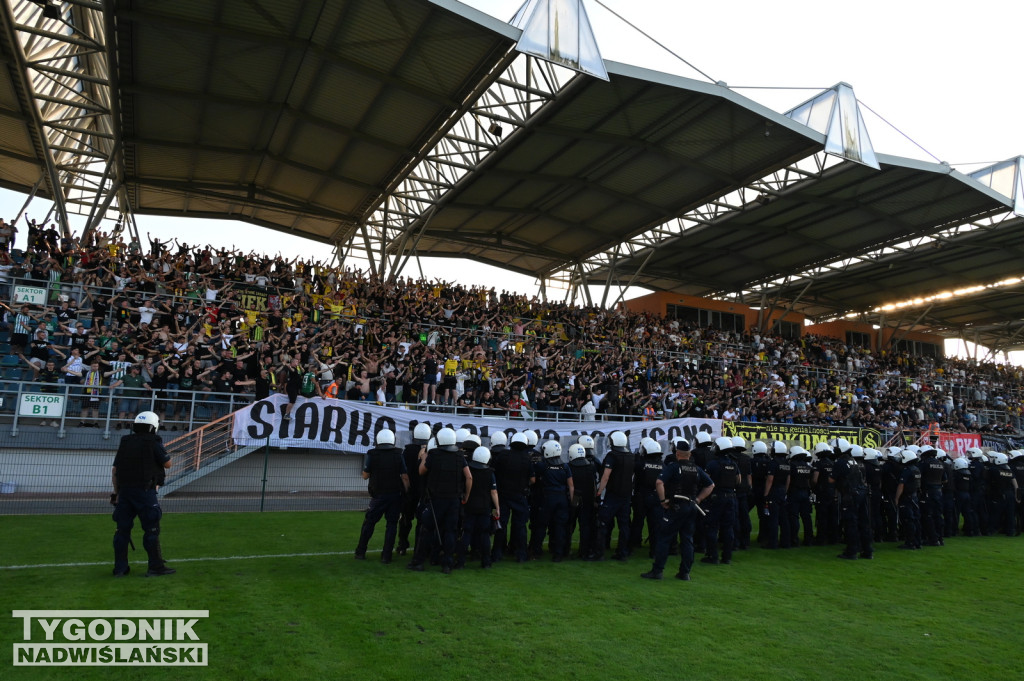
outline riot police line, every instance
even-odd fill
[[[354,556],[364,561],[377,522],[387,520],[381,562],[412,553],[406,568],[419,572],[436,565],[446,574],[476,561],[484,569],[506,560],[604,561],[608,554],[623,563],[645,548],[654,565],[641,577],[661,580],[669,555],[679,555],[678,579],[689,580],[696,553],[706,565],[729,565],[737,552],[758,545],[768,550],[840,543],[843,560],[872,559],[878,542],[898,542],[901,549],[941,546],[952,535],[1018,534],[1022,519],[1020,488],[1024,485],[1024,451],[1005,453],[971,448],[965,456],[951,457],[933,445],[865,448],[841,437],[817,444],[812,451],[780,441],[747,441],[698,431],[692,441],[673,437],[667,457],[658,441],[645,437],[634,451],[622,431],[609,433],[606,456],[599,458],[594,436],[582,435],[565,450],[557,439],[540,440],[536,431],[492,432],[485,447],[480,436],[465,429],[442,428],[433,432],[427,423],[416,424],[410,444],[399,449],[394,431],[380,430],[364,459],[363,477],[369,480],[370,501]]]

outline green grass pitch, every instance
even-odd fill
[[[367,562],[352,559],[362,514],[351,511],[253,514],[170,514],[163,523],[164,554],[178,575],[145,579],[140,533],[136,527],[132,576],[117,581],[110,576],[112,522],[105,516],[0,516],[0,600],[4,607],[0,679],[416,679],[598,679],[602,681],[650,679],[894,679],[1022,679],[1024,595],[1019,587],[1024,538],[952,538],[944,547],[906,553],[880,544],[874,561],[837,561],[838,547],[738,551],[731,566],[695,565],[692,582],[641,580],[638,575],[651,567],[645,552],[626,563],[505,563],[486,572],[474,566],[445,577],[436,567],[421,574],[405,571],[406,557],[386,567],[377,561],[384,523],[379,524]],[[208,609],[211,616],[196,628],[209,647],[208,668],[12,668],[12,644],[21,640],[21,621],[9,617],[14,609]],[[263,558],[228,557],[322,552],[345,554]],[[93,562],[102,564],[11,569],[7,566]],[[677,560],[671,556],[666,576],[673,574]]]

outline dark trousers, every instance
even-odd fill
[[[818,501],[815,506],[816,540],[817,544],[834,544],[839,542],[839,511],[834,489],[828,489],[818,496]]]
[[[619,497],[606,492],[606,496],[598,511],[598,520],[599,528],[597,545],[594,553],[602,557],[607,545],[613,519],[618,525],[619,532],[615,556],[620,557],[629,556],[630,525],[630,513],[631,499]]]
[[[773,491],[767,497],[765,513],[764,531],[762,537],[768,549],[791,548],[791,528],[786,515],[786,496],[784,491]]]
[[[369,507],[366,512],[362,526],[359,540],[356,550],[356,554],[365,554],[376,525],[383,516],[386,520],[386,526],[382,558],[391,559],[398,529],[398,524],[403,505],[403,495],[399,493],[392,493],[371,498]]]
[[[738,548],[745,548],[749,547],[752,530],[752,525],[750,517],[750,492],[741,492],[737,494],[737,517],[738,523],[737,527],[736,544]]]
[[[129,568],[128,557],[128,550],[135,517],[138,517],[143,531],[143,546],[147,553],[150,569],[160,569],[164,564],[161,553],[159,539],[162,510],[159,505],[157,493],[154,489],[146,490],[139,488],[121,488],[118,492],[118,499],[112,515],[116,528],[113,540],[115,559],[114,571],[120,573],[127,572]]]
[[[549,533],[550,541],[549,545],[553,556],[560,559],[566,555],[568,551],[566,540],[569,518],[569,504],[567,496],[568,490],[562,491],[545,492],[540,521],[538,545],[543,546],[545,534]]]
[[[577,526],[579,530],[578,554],[581,559],[590,555],[594,550],[596,514],[593,499],[577,496],[572,503],[570,527],[567,537],[567,543],[571,548],[572,536]]]
[[[459,520],[460,502],[459,498],[441,499],[434,498],[426,501],[426,511],[423,516],[424,527],[423,534],[431,534],[440,538],[440,548],[443,552],[443,566],[452,568],[456,541],[456,534]],[[427,542],[421,541],[417,543],[413,560],[413,564],[422,564],[426,561]]]
[[[922,544],[922,536],[920,518],[920,512],[916,497],[908,498],[904,497],[900,499],[899,508],[899,521],[905,545],[920,548]]]
[[[508,533],[511,533],[511,541],[519,561],[525,561],[527,557],[527,521],[530,514],[530,508],[527,502],[527,496],[521,495],[505,497],[499,496],[501,529],[496,532],[492,550],[492,562],[500,562],[509,548]]]
[[[471,545],[479,554],[481,558],[481,567],[489,567],[491,563],[491,533],[492,519],[490,514],[465,513],[463,520],[463,531],[459,562],[460,566],[464,565]]]
[[[966,536],[980,536],[980,530],[977,513],[972,502],[970,491],[957,492],[957,501],[958,511],[963,520],[962,533]]]
[[[791,489],[787,499],[787,519],[790,525],[791,543],[796,545],[798,541],[801,519],[803,524],[803,544],[809,544],[813,541],[812,508],[809,489]]]
[[[707,530],[705,542],[705,553],[712,558],[718,560],[719,538],[722,543],[722,560],[730,560],[734,549],[737,502],[735,494],[727,494],[719,493],[712,496],[708,517]]]
[[[401,551],[411,545],[409,540],[419,503],[419,493],[407,493],[403,498],[398,527],[398,546]]]
[[[655,549],[653,569],[657,573],[663,571],[667,562],[670,546],[674,538],[678,536],[680,559],[679,574],[687,574],[691,571],[694,560],[693,535],[697,512],[692,503],[674,504],[667,510],[663,512],[659,521],[658,539]]]
[[[841,504],[841,515],[847,544],[845,554],[852,556],[860,553],[867,556],[873,555],[873,548],[869,513],[867,499],[867,491],[862,489],[842,495]]]
[[[919,501],[923,538],[927,543],[934,544],[940,540],[943,524],[941,514],[941,487],[937,485],[930,485],[924,487],[919,494]]]

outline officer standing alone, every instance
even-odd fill
[[[386,527],[381,562],[387,564],[391,562],[403,501],[403,495],[409,491],[410,482],[402,450],[395,446],[395,435],[390,429],[383,429],[376,434],[376,447],[367,452],[362,472],[363,479],[369,480],[368,489],[371,496],[370,504],[365,516],[355,554],[356,559],[365,560],[367,548],[376,524],[384,517],[386,521]]]
[[[143,532],[143,546],[148,555],[148,568],[146,576],[162,576],[174,574],[175,570],[166,566],[163,559],[159,537],[162,514],[157,495],[157,489],[163,483],[166,469],[171,468],[171,461],[157,432],[160,418],[153,412],[144,410],[135,418],[132,433],[122,437],[112,468],[112,483],[114,494],[111,499],[115,506],[112,517],[117,526],[113,541],[115,560],[113,572],[115,577],[127,576],[130,571],[127,553],[135,517],[138,516]]]
[[[674,443],[675,460],[665,466],[656,483],[656,490],[663,510],[652,569],[640,576],[646,579],[661,580],[667,560],[670,545],[674,536],[679,536],[680,566],[675,578],[688,582],[694,560],[693,537],[697,507],[712,492],[714,485],[709,476],[690,459],[690,446],[682,437]]]

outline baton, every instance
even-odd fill
[[[706,513],[695,500],[689,498],[689,497],[678,495],[674,495],[673,499],[691,503],[694,507],[700,514],[702,516],[706,517]]]

